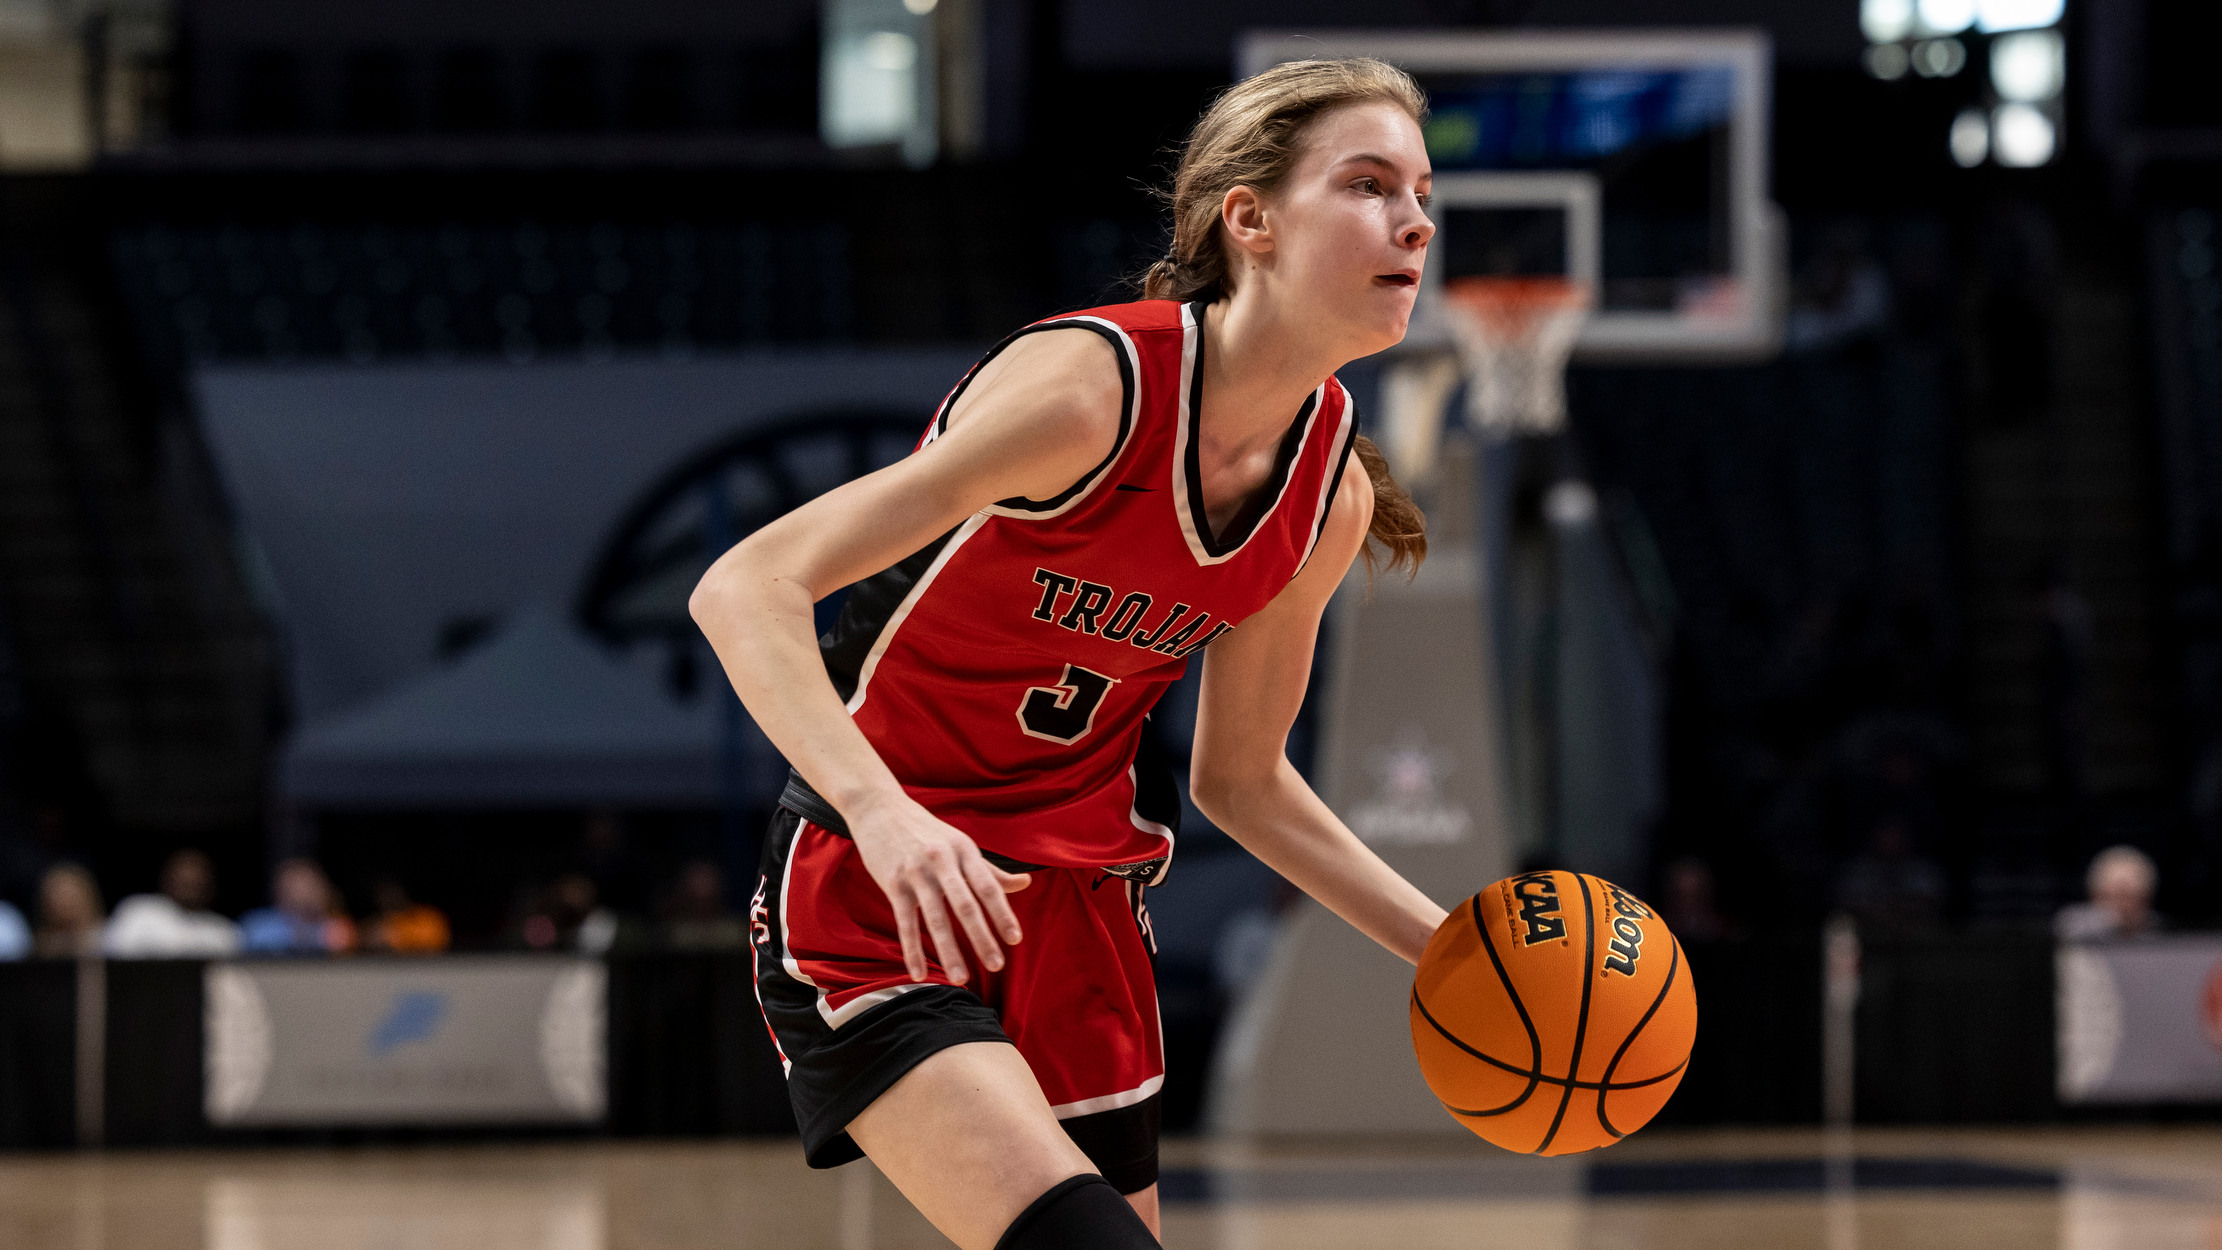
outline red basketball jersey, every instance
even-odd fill
[[[830,673],[856,723],[912,797],[990,852],[1043,867],[1103,867],[1149,882],[1160,877],[1172,850],[1179,806],[1168,775],[1145,754],[1145,717],[1194,654],[1265,606],[1303,567],[1318,540],[1355,436],[1355,412],[1338,382],[1330,378],[1295,413],[1266,484],[1222,534],[1211,531],[1199,483],[1196,413],[1203,410],[1204,306],[1149,300],[1058,317],[1027,326],[991,349],[946,398],[919,447],[945,432],[949,413],[983,365],[1023,334],[1074,327],[1100,333],[1114,348],[1125,392],[1118,444],[1097,467],[1054,499],[1004,499],[895,566],[852,587],[837,625],[820,643]]]

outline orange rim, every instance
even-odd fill
[[[1452,310],[1481,324],[1498,337],[1522,338],[1540,321],[1553,314],[1578,310],[1587,307],[1589,296],[1587,283],[1563,277],[1469,277],[1447,281],[1443,288],[1444,303]]]

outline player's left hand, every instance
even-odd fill
[[[886,894],[894,913],[907,972],[915,983],[929,979],[924,937],[930,936],[942,969],[954,984],[968,983],[971,973],[957,934],[960,927],[987,971],[999,971],[1006,963],[1002,947],[1022,940],[1020,925],[1004,896],[1031,885],[1030,875],[1008,873],[987,862],[971,838],[904,796],[849,818],[850,831],[866,869]]]

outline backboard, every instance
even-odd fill
[[[1576,361],[1754,360],[1774,353],[1780,341],[1785,281],[1780,211],[1768,200],[1771,44],[1757,31],[1622,31],[1254,31],[1238,44],[1238,70],[1245,77],[1286,60],[1359,55],[1378,57],[1410,71],[1430,95],[1432,113],[1425,131],[1437,178],[1435,214],[1441,232],[1431,252],[1428,288],[1473,272],[1505,272],[1503,248],[1474,246],[1477,223],[1498,239],[1562,237],[1563,257],[1548,267],[1570,275],[1594,264],[1596,307],[1576,342]],[[1440,345],[1446,337],[1432,301],[1424,300],[1407,343],[1415,348]],[[1511,210],[1540,199],[1566,204],[1531,226]]]
[[[1429,211],[1440,231],[1430,249],[1430,263],[1422,279],[1422,298],[1430,303],[1439,298],[1445,279],[1472,276],[1560,275],[1596,287],[1602,278],[1602,194],[1600,180],[1591,172],[1551,171],[1547,172],[1440,172],[1435,179]]]

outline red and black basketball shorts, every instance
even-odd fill
[[[1157,1181],[1163,1054],[1144,886],[1097,869],[1035,868],[1029,888],[1007,896],[1024,932],[1001,971],[987,972],[974,957],[968,986],[952,985],[938,962],[930,962],[928,982],[910,981],[891,906],[829,808],[821,824],[783,806],[772,821],[750,918],[758,998],[786,1070],[788,1089],[811,1167],[834,1167],[862,1156],[845,1129],[852,1120],[913,1067],[943,1048],[971,1042],[1008,1042],[1026,1059],[1066,1131],[1107,1180],[1125,1194],[1143,1190]]]

